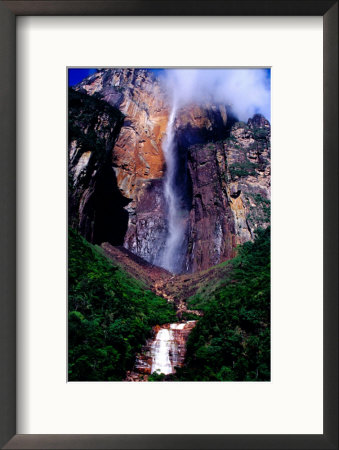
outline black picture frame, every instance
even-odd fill
[[[338,449],[338,228],[338,0],[121,0],[0,0],[0,206],[0,353],[1,357],[0,374],[0,445],[8,449],[193,449]],[[276,15],[293,16],[322,16],[324,28],[324,216],[324,427],[324,433],[320,435],[128,435],[16,435],[16,428],[16,213],[16,50],[16,15],[115,15],[140,16],[155,15],[210,16],[215,15],[262,16]]]

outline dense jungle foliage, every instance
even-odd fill
[[[188,303],[190,307],[203,310],[204,314],[191,333],[187,345],[187,354],[185,367],[177,370],[175,375],[170,376],[171,381],[270,381],[270,228],[265,230],[259,230],[255,242],[247,242],[239,248],[238,256],[229,262],[232,266],[227,283],[218,289],[210,296],[199,294],[189,299]]]
[[[116,381],[125,379],[126,371],[133,367],[135,356],[148,336],[153,325],[177,321],[173,306],[168,304],[165,299],[156,296],[139,281],[126,274],[123,270],[112,265],[101,252],[99,248],[90,244],[71,228],[69,234],[69,280],[68,309],[69,313],[68,342],[69,381]]]

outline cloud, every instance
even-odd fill
[[[163,73],[162,79],[169,94],[172,99],[174,104],[178,107],[191,103],[196,103],[202,105],[207,102],[213,101],[213,103],[231,105],[234,113],[240,120],[246,121],[256,113],[261,113],[270,121],[270,69],[166,69]]]

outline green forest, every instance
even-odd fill
[[[230,261],[231,269],[225,283],[210,296],[198,295],[188,298],[188,306],[203,310],[204,314],[190,334],[187,345],[186,365],[182,368],[178,368],[175,374],[170,376],[171,380],[182,381],[270,381],[270,227],[265,230],[258,230],[255,242],[246,242],[239,248],[237,257]]]
[[[174,307],[167,303],[165,299],[156,296],[141,282],[133,278],[117,266],[113,265],[102,253],[100,247],[91,245],[73,229],[69,229],[68,252],[69,257],[68,300],[69,321],[68,336],[69,381],[117,381],[125,379],[126,371],[133,366],[136,354],[149,335],[152,325],[177,321]]]

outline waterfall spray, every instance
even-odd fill
[[[182,246],[184,241],[185,225],[181,208],[181,201],[180,197],[177,193],[175,182],[176,173],[177,169],[176,165],[175,142],[175,122],[176,108],[174,104],[171,111],[167,127],[166,137],[163,143],[163,148],[166,164],[166,173],[164,183],[164,193],[167,206],[167,214],[168,232],[164,250],[161,258],[160,265],[166,269],[174,273],[180,271],[181,262]]]

